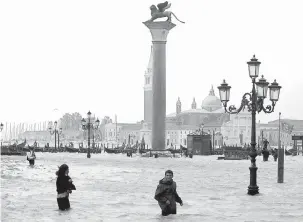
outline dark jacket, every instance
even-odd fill
[[[264,149],[260,152],[262,153],[264,157],[268,158],[269,156],[269,151],[266,149]]]
[[[162,212],[167,212],[167,214],[175,214],[177,213],[176,208],[176,202],[180,203],[181,205],[182,201],[178,194],[176,190],[176,182],[172,181],[166,181],[163,179],[161,180],[160,180],[155,193],[155,197],[154,197],[158,202],[159,205],[162,210]],[[165,204],[167,200],[171,201],[169,205]]]
[[[56,183],[57,189],[58,194],[66,192],[69,190],[76,190],[76,189],[75,185],[72,182],[68,181],[72,179],[68,176],[61,176],[59,177],[58,175]]]

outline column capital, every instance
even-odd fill
[[[165,43],[167,38],[167,36],[170,30],[176,26],[175,24],[169,21],[165,21],[155,22],[145,21],[147,22],[143,22],[149,29],[151,33],[153,42],[161,42]]]

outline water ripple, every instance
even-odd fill
[[[258,183],[261,194],[254,196],[246,195],[249,182],[249,161],[218,161],[216,156],[200,157],[196,156],[192,159],[178,158],[141,158],[137,157],[129,158],[120,154],[115,155],[105,154],[92,155],[92,159],[87,159],[85,154],[49,153],[38,153],[35,167],[30,167],[24,157],[12,156],[1,156],[1,181],[2,221],[141,221],[222,221],[226,222],[249,221],[303,221],[302,201],[303,197],[302,187],[303,179],[302,167],[303,161],[302,156],[285,156],[285,183],[277,184],[277,163],[271,158],[269,162],[264,162],[257,158],[258,172]],[[153,199],[155,188],[167,169],[173,169],[178,192],[184,201],[184,207],[178,206],[178,214],[162,218],[157,202]],[[56,193],[56,171],[62,163],[67,163],[70,168],[70,174],[77,188],[70,196],[71,210],[63,212],[57,210]]]

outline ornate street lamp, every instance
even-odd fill
[[[91,121],[91,114],[90,110],[87,114],[87,123],[86,120],[84,118],[81,120],[82,124],[82,128],[83,130],[87,130],[88,132],[88,147],[87,158],[90,158],[91,157],[90,150],[90,136],[91,130],[95,130],[98,129],[100,122],[98,119],[98,117],[94,124]]]
[[[62,128],[57,129],[57,121],[55,121],[54,124],[54,128],[53,130],[51,124],[49,127],[49,131],[52,136],[54,133],[55,137],[55,149],[56,151],[57,137],[58,134],[58,149],[60,148],[59,145],[59,135],[63,134],[62,133]]]
[[[262,111],[266,113],[272,113],[277,102],[279,97],[281,86],[279,86],[275,79],[269,87],[268,84],[269,84],[263,76],[257,83],[256,79],[259,75],[259,67],[261,63],[256,59],[254,55],[251,61],[247,62],[249,71],[249,75],[252,80],[252,93],[245,93],[242,97],[241,105],[238,110],[234,105],[230,105],[227,110],[227,104],[229,100],[230,96],[230,87],[223,79],[223,83],[218,87],[220,96],[220,99],[223,104],[226,113],[233,114],[237,114],[246,107],[248,108],[248,111],[252,113],[252,118],[251,141],[251,150],[249,154],[251,158],[250,175],[250,184],[248,188],[248,195],[254,195],[259,193],[259,188],[257,185],[257,175],[256,158],[257,154],[256,149],[256,112],[260,113]],[[265,99],[267,96],[268,87],[269,89],[270,99],[272,104],[265,107],[263,104]]]
[[[3,129],[3,125],[4,126],[2,122],[0,124],[0,131],[1,133]],[[1,136],[1,144],[0,148],[2,149],[2,133]]]

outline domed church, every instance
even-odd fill
[[[179,125],[191,125],[200,126],[202,123],[210,127],[214,127],[216,126],[221,127],[224,122],[229,121],[229,114],[226,114],[222,106],[220,99],[215,95],[213,87],[212,87],[208,95],[202,102],[201,108],[197,108],[197,104],[194,97],[191,105],[191,109],[186,110],[182,111],[182,103],[179,97],[176,103],[176,112],[171,114],[167,115],[166,119],[167,123],[175,123]]]

